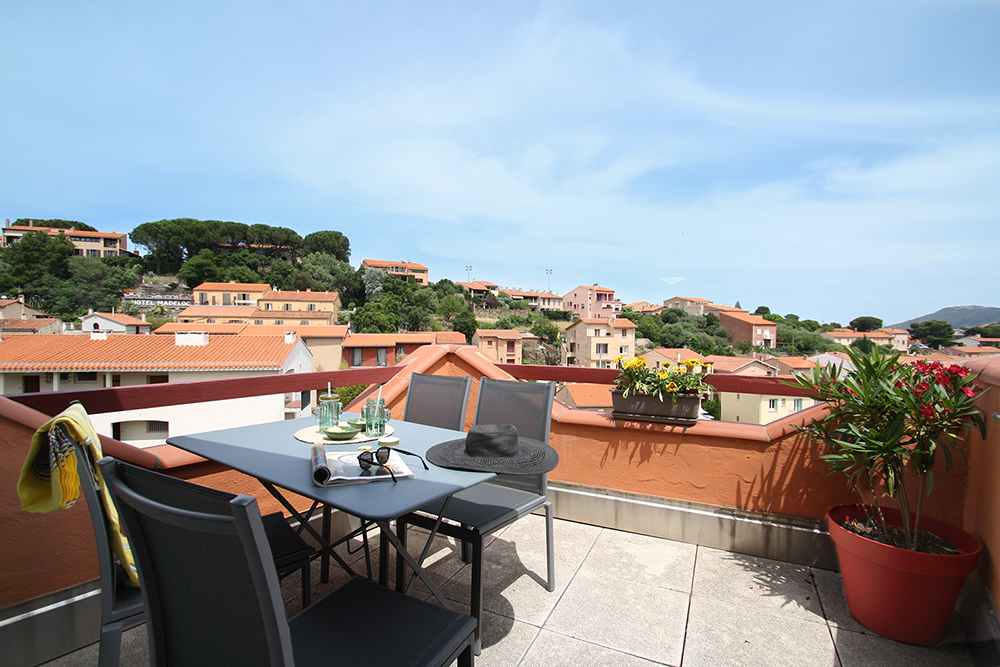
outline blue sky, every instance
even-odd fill
[[[286,226],[302,234],[335,228],[351,238],[353,265],[368,257],[427,264],[431,279],[478,277],[509,287],[567,292],[580,284],[600,283],[627,302],[693,296],[827,322],[874,314],[891,324],[953,305],[1000,306],[997,265],[1000,231],[1000,2],[963,0],[876,2],[339,2],[58,2],[41,0],[0,5],[0,217],[77,219],[105,231],[126,232],[145,221],[184,217]]]

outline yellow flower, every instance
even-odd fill
[[[665,387],[665,391],[670,392],[677,392],[678,390],[678,386],[675,382],[671,382]]]
[[[662,379],[666,379],[670,374],[669,368],[661,368],[657,373],[657,377],[661,378]]]
[[[691,369],[696,365],[700,364],[700,360],[695,358],[690,358],[692,359],[689,359],[684,362],[685,366],[689,369]]]

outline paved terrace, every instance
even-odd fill
[[[495,535],[485,550],[484,648],[476,663],[485,667],[610,665],[633,667],[660,665],[687,667],[765,666],[770,667],[966,667],[974,664],[956,615],[942,643],[932,648],[909,646],[875,636],[854,622],[847,611],[839,573],[567,521],[556,520],[556,590],[549,594],[542,585],[545,571],[544,519],[531,515]],[[450,600],[467,613],[470,568],[460,561],[458,545],[439,537],[428,559],[428,572]],[[125,633],[122,652],[122,667],[148,666],[145,626],[139,626]],[[97,644],[45,664],[62,667],[97,664]],[[300,611],[298,574],[293,574],[282,582],[289,615]],[[314,600],[347,578],[337,572],[330,583],[315,585]],[[427,533],[412,531],[409,548],[419,553]],[[360,572],[365,568],[361,551],[348,558]],[[319,582],[319,564],[314,562],[313,581]],[[426,589],[413,592],[428,597]]]

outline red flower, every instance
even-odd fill
[[[930,388],[930,383],[925,381],[918,384],[914,392],[918,395],[922,394]]]
[[[925,405],[920,408],[920,414],[925,417],[934,417],[936,413],[933,407],[929,405]]]
[[[976,396],[976,390],[972,387],[967,386],[962,388],[963,393],[967,396],[971,398]]]
[[[903,381],[899,380],[897,380],[894,385],[895,388],[902,388],[904,385]]]

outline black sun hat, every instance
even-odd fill
[[[430,448],[426,453],[427,460],[441,467],[456,469],[519,475],[533,475],[548,472],[558,465],[559,457],[555,449],[543,442],[518,436],[516,427],[509,424],[473,425],[466,437],[441,443]]]

